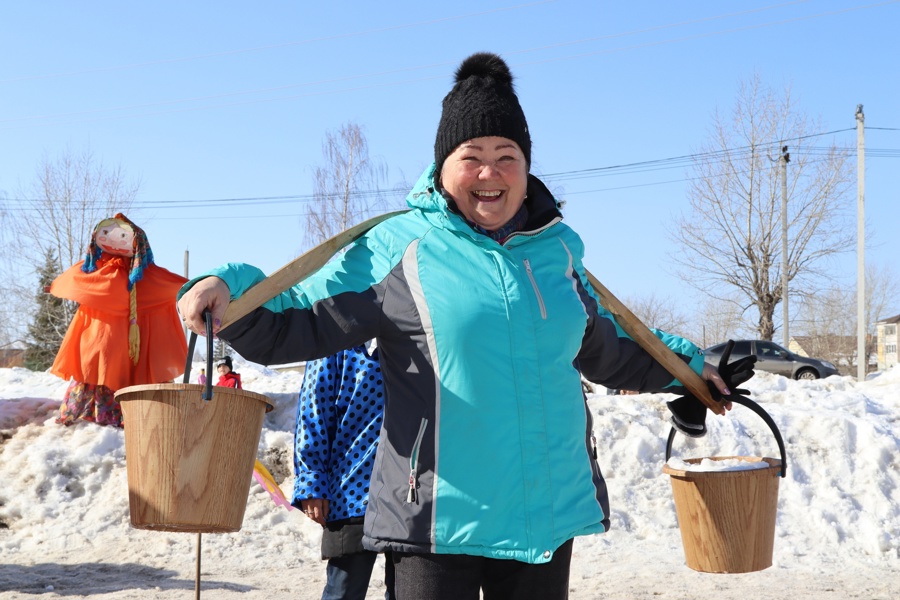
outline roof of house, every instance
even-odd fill
[[[900,314],[898,314],[898,315],[877,321],[877,324],[893,324],[900,323]]]
[[[0,349],[0,368],[20,367],[24,365],[25,349]]]
[[[856,352],[858,341],[856,336],[825,335],[821,336],[792,336],[791,339],[795,343],[810,357],[816,357],[820,354],[844,354],[849,355]],[[874,336],[866,336],[870,338]]]

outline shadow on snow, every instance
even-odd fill
[[[194,590],[195,578],[182,578],[176,571],[135,564],[90,563],[69,565],[49,563],[39,563],[31,566],[0,564],[0,592],[13,591],[28,594],[42,594],[50,592],[58,596],[89,596],[132,589],[157,589],[161,591],[177,589]],[[238,592],[246,592],[255,589],[250,586],[205,579],[201,572],[201,591],[216,589]]]

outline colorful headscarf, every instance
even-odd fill
[[[90,273],[96,270],[98,262],[102,256],[103,252],[96,242],[96,234],[103,227],[112,223],[116,223],[134,232],[133,254],[128,286],[129,292],[136,283],[142,279],[144,269],[149,265],[154,263],[153,253],[144,230],[132,222],[122,213],[117,213],[115,217],[101,220],[95,228],[86,252],[84,263],[81,270],[86,273]]]
[[[140,335],[137,319],[136,283],[142,279],[145,268],[154,263],[153,255],[145,232],[122,213],[117,213],[115,217],[102,220],[95,228],[91,238],[81,270],[86,273],[93,273],[97,268],[97,264],[103,253],[102,249],[96,242],[96,236],[102,227],[115,223],[124,228],[130,229],[134,234],[133,247],[133,254],[128,278],[129,304],[129,355],[135,365],[138,361],[140,348]]]

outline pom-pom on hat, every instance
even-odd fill
[[[531,140],[526,119],[513,88],[513,77],[506,62],[497,54],[481,52],[471,55],[462,62],[455,74],[455,85],[444,99],[442,113],[436,136],[435,147],[436,174],[439,178],[444,161],[461,143],[474,138],[492,136],[504,137],[515,141],[521,149],[529,166],[531,162]]]

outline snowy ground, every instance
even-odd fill
[[[747,386],[775,420],[788,445],[789,476],[781,481],[773,567],[760,572],[736,575],[698,573],[685,566],[668,475],[661,474],[667,430],[666,395],[593,396],[588,400],[595,417],[599,459],[610,488],[613,530],[608,534],[576,539],[569,596],[576,600],[600,598],[755,600],[855,599],[886,600],[900,598],[900,374],[897,368],[861,384],[838,376],[814,382],[795,382],[760,372]],[[52,421],[67,384],[50,375],[19,369],[0,370],[0,599],[86,598],[112,600],[194,598],[197,534],[142,531],[129,526],[124,432],[85,423],[65,429]],[[319,558],[319,529],[297,512],[276,506],[262,487],[253,482],[241,532],[202,535],[201,588],[202,598],[254,600],[281,598],[304,600],[320,597],[325,568]],[[266,418],[258,454],[289,496],[292,432],[300,374],[277,372],[237,361],[246,389],[266,394],[277,406]],[[678,437],[674,454],[681,456],[777,456],[777,448],[765,424],[743,407],[736,407],[727,418],[709,417],[710,435],[698,442]],[[383,591],[379,561],[368,598],[380,598]]]

